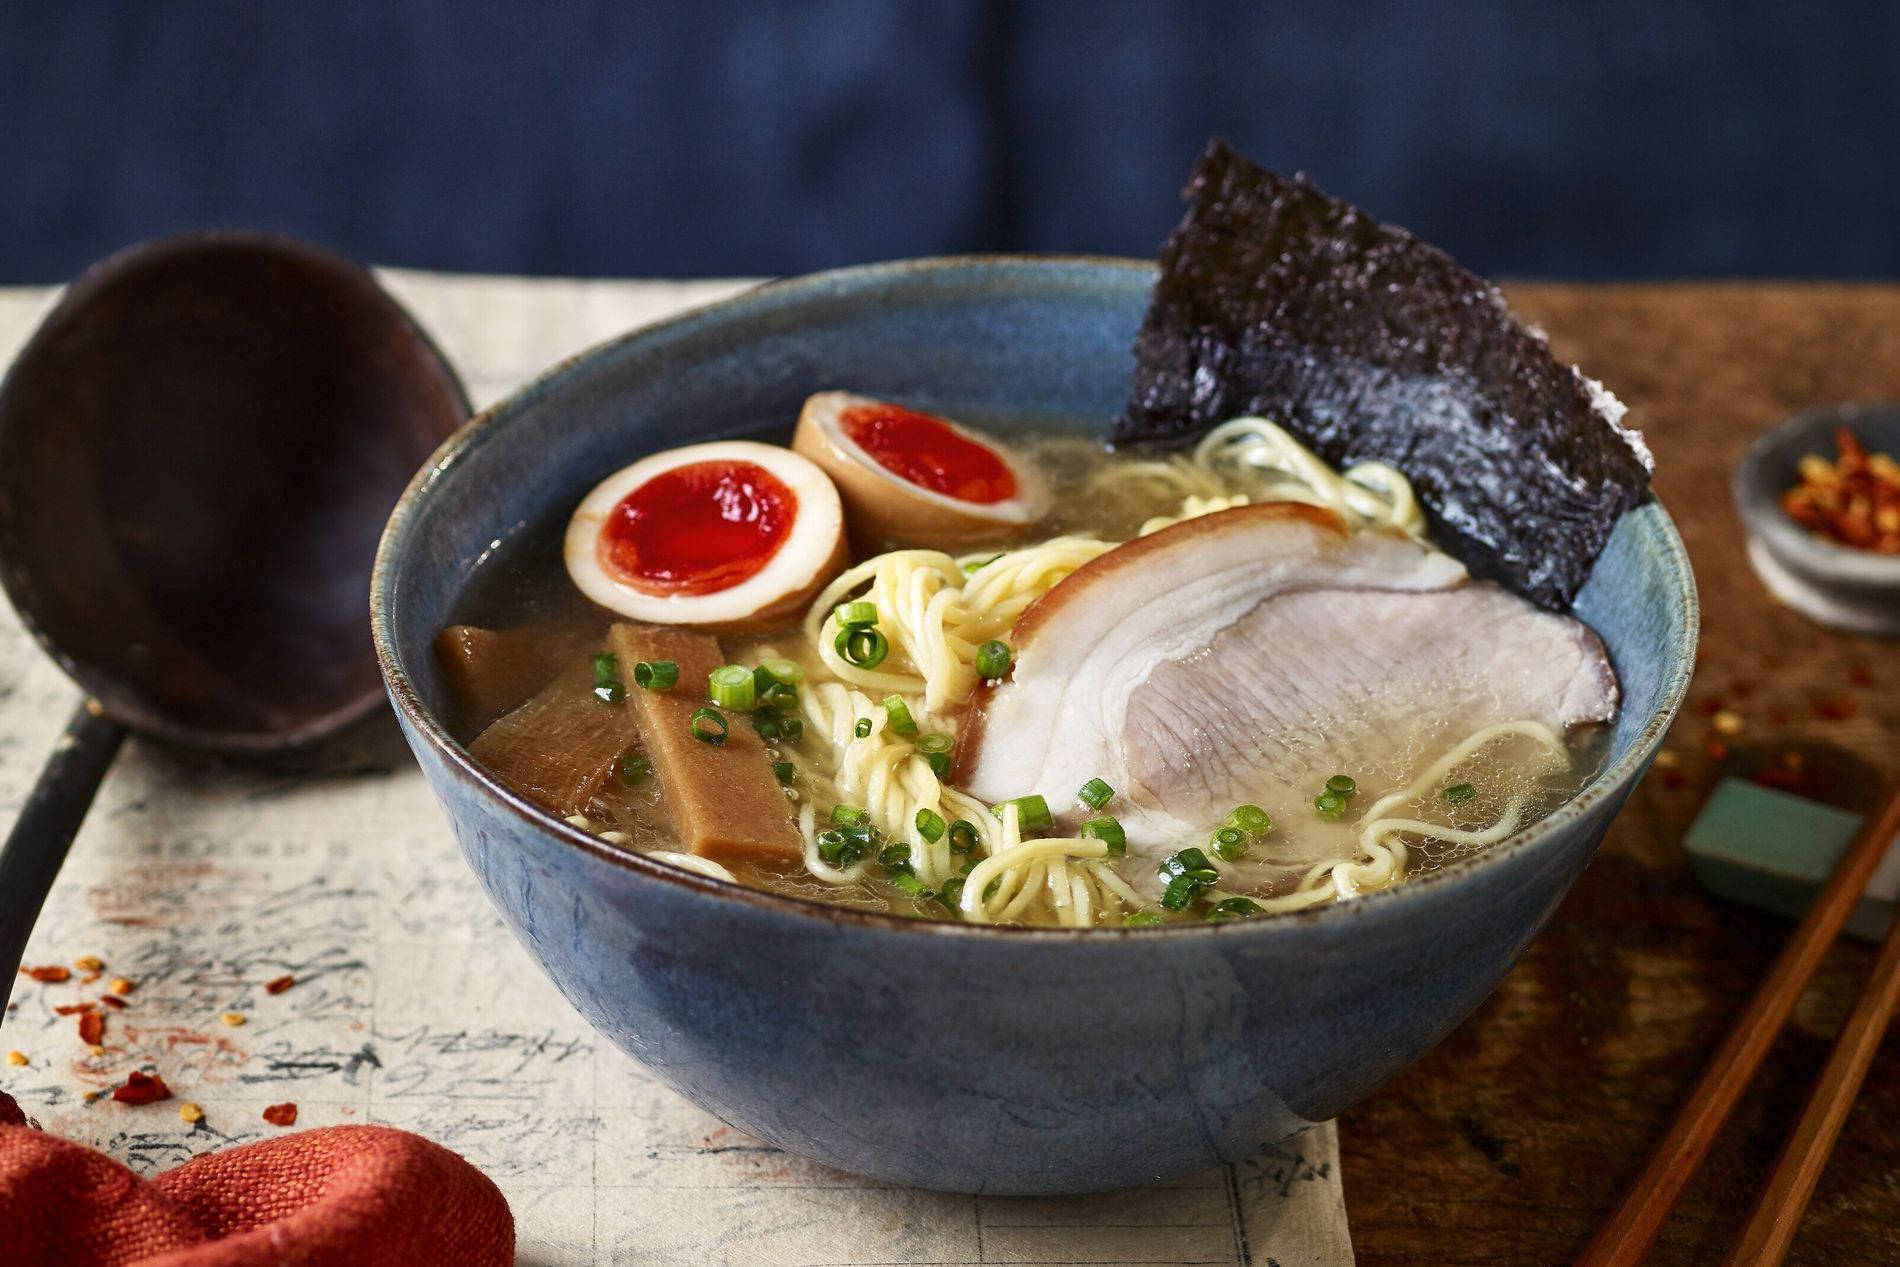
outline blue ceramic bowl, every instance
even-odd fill
[[[482,556],[528,523],[566,512],[602,474],[648,452],[713,437],[786,434],[808,392],[841,386],[982,420],[1101,429],[1125,401],[1132,339],[1154,280],[1151,265],[1103,260],[982,258],[881,264],[778,283],[630,334],[564,364],[466,426],[414,480],[384,535],[372,590],[374,637],[404,731],[488,894],[558,988],[597,1029],[694,1102],[749,1134],[845,1170],[911,1186],[1004,1193],[1072,1193],[1160,1180],[1246,1155],[1354,1104],[1434,1045],[1478,1006],[1524,951],[1587,862],[1655,751],[1691,675],[1697,620],[1695,589],[1681,542],[1661,507],[1648,504],[1623,520],[1577,605],[1612,651],[1626,695],[1606,771],[1562,810],[1513,840],[1416,882],[1309,913],[1168,928],[1067,931],[975,927],[859,913],[731,886],[618,850],[541,812],[479,769],[438,720],[444,690],[429,645]]]

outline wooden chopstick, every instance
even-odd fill
[[[1884,939],[1881,952],[1866,987],[1842,1029],[1824,1069],[1757,1202],[1753,1215],[1726,1262],[1731,1267],[1769,1267],[1782,1261],[1793,1240],[1806,1207],[1900,997],[1900,917],[1896,919]]]
[[[1685,1185],[1706,1156],[1717,1133],[1753,1077],[1900,828],[1900,782],[1886,789],[1875,811],[1869,814],[1830,878],[1678,1112],[1666,1134],[1620,1202],[1577,1258],[1578,1267],[1634,1267],[1641,1263]]]

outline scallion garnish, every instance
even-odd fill
[[[787,743],[797,743],[802,739],[803,729],[803,721],[796,717],[782,717],[777,719],[776,723],[780,738]]]
[[[869,737],[872,730],[872,723],[870,717],[858,718],[853,729],[854,736],[861,739]]]
[[[1091,810],[1098,810],[1114,796],[1113,787],[1098,777],[1091,779],[1080,788],[1077,794],[1077,800]]]
[[[1461,783],[1446,788],[1442,794],[1445,800],[1452,804],[1462,804],[1474,798],[1476,794],[1476,788],[1471,783]]]
[[[981,559],[969,560],[961,565],[961,569],[966,576],[972,576],[978,571],[1001,558],[1001,553]]]
[[[898,869],[910,867],[910,848],[908,844],[897,842],[884,847],[879,853],[879,862],[888,868]]]
[[[1020,830],[1026,833],[1047,828],[1053,824],[1053,817],[1045,798],[1037,793],[996,804],[992,809],[993,814],[1001,820],[1008,805],[1015,805],[1018,809]]]
[[[888,653],[889,643],[883,634],[874,628],[866,626],[848,626],[841,629],[834,641],[834,650],[847,663],[857,668],[870,669],[882,662]]]
[[[999,680],[1008,673],[1011,662],[1011,649],[1004,641],[993,639],[982,643],[976,655],[975,667],[979,677],[988,680]]]
[[[710,698],[713,703],[723,708],[741,712],[750,710],[754,705],[756,694],[753,672],[740,665],[730,664],[716,669],[709,675],[708,688]]]
[[[960,896],[967,880],[961,876],[953,876],[944,880],[938,891],[938,899],[954,915],[960,916]]]
[[[849,868],[863,857],[865,849],[862,843],[835,827],[818,833],[815,838],[816,849],[822,860],[835,867],[842,869]]]
[[[771,682],[797,687],[803,680],[803,670],[795,661],[782,658],[767,658],[760,662],[755,672],[755,681],[758,675],[763,675]],[[759,685],[762,691],[768,683],[760,681]]]
[[[644,689],[653,690],[669,689],[677,683],[679,674],[678,663],[670,660],[636,662],[634,669],[635,684]]]
[[[893,732],[902,736],[917,735],[918,727],[905,702],[899,695],[894,693],[881,700],[886,712],[887,723]]]
[[[855,601],[840,605],[836,610],[836,620],[841,627],[848,629],[856,627],[877,625],[879,617],[876,605],[868,601]]]
[[[1253,804],[1244,804],[1236,807],[1226,818],[1224,825],[1254,835],[1264,834],[1272,829],[1272,817],[1263,809]]]
[[[918,736],[914,742],[918,751],[928,754],[933,753],[949,754],[953,748],[953,740],[949,735],[938,732],[927,732]]]
[[[616,656],[610,653],[602,653],[592,656],[594,680],[593,693],[597,699],[607,703],[620,703],[625,699],[624,687],[618,672]]]
[[[1158,873],[1167,883],[1160,903],[1167,909],[1175,911],[1184,910],[1204,892],[1218,882],[1219,875],[1203,851],[1193,846],[1169,856],[1158,866]]]
[[[901,892],[913,899],[923,901],[933,896],[919,878],[909,871],[896,871],[888,877],[890,883]]]
[[[967,855],[972,853],[980,842],[980,835],[975,825],[967,820],[958,819],[951,824],[948,831],[951,853],[959,855]]]
[[[1210,835],[1209,844],[1219,856],[1228,861],[1237,861],[1245,855],[1247,845],[1245,832],[1233,827],[1222,827]]]
[[[1350,776],[1343,774],[1337,774],[1328,778],[1326,782],[1326,790],[1344,798],[1352,796],[1356,793],[1356,781]]]
[[[1331,791],[1327,791],[1315,798],[1313,803],[1317,812],[1326,817],[1337,818],[1343,811],[1346,802],[1343,797]]]
[[[928,753],[923,754],[935,777],[940,781],[947,780],[950,776],[952,765],[951,757],[945,753]]]
[[[782,786],[792,786],[796,780],[796,766],[790,761],[776,761],[771,764],[776,781]]]
[[[1222,900],[1210,908],[1204,918],[1211,920],[1219,920],[1265,914],[1264,909],[1257,903],[1245,897],[1233,897]]]
[[[769,744],[776,742],[782,737],[780,719],[768,713],[753,713],[752,722],[755,730],[763,741]]]
[[[915,816],[914,825],[919,835],[928,843],[935,843],[943,837],[948,827],[943,817],[927,807],[918,810]]]
[[[714,708],[702,707],[691,713],[689,725],[693,737],[699,741],[721,747],[728,741],[729,725],[725,717]]]
[[[651,773],[651,763],[646,757],[635,749],[630,748],[620,755],[617,765],[617,772],[621,782],[628,786],[636,786]]]
[[[1140,911],[1129,914],[1123,921],[1124,926],[1131,927],[1163,925],[1166,921],[1160,915],[1147,911]]]
[[[1085,821],[1077,832],[1082,837],[1103,840],[1109,856],[1124,856],[1126,851],[1126,838],[1124,829],[1118,820],[1111,816],[1102,816]]]
[[[840,804],[832,809],[830,817],[833,824],[841,826],[859,826],[869,822],[869,814],[866,809]]]

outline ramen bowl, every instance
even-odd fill
[[[522,530],[568,512],[601,474],[648,452],[715,437],[785,437],[807,393],[838,386],[967,418],[989,428],[1104,430],[1128,393],[1131,344],[1155,276],[1149,263],[1046,258],[968,258],[875,265],[777,283],[624,336],[565,363],[482,415],[445,445],[412,483],[383,537],[372,592],[375,644],[401,724],[484,890],[557,988],[597,1030],[690,1100],[746,1133],[795,1153],[883,1181],[964,1192],[1071,1193],[1153,1182],[1244,1157],[1351,1106],[1431,1048],[1487,997],[1553,913],[1653,756],[1691,675],[1698,619],[1693,581],[1680,540],[1663,508],[1650,502],[1624,517],[1576,606],[1613,655],[1625,694],[1603,771],[1572,800],[1522,835],[1409,883],[1306,913],[1154,928],[1063,930],[964,925],[861,912],[734,886],[618,849],[543,812],[479,768],[440,720],[448,697],[430,648],[482,558]]]

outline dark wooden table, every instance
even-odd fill
[[[1667,742],[1676,770],[1653,769],[1611,831],[1603,849],[1527,956],[1482,1009],[1427,1058],[1342,1119],[1343,1170],[1353,1237],[1361,1264],[1536,1264],[1568,1262],[1618,1197],[1792,928],[1786,922],[1709,898],[1692,879],[1680,841],[1726,759],[1720,749],[1810,741],[1837,746],[1889,774],[1900,770],[1892,739],[1900,718],[1900,644],[1828,633],[1770,601],[1747,565],[1727,481],[1748,442],[1788,414],[1823,402],[1900,399],[1900,286],[1749,284],[1609,286],[1526,284],[1506,287],[1519,314],[1549,331],[1556,353],[1612,387],[1657,455],[1656,490],[1685,537],[1702,594],[1702,654],[1687,706]],[[1654,1263],[1716,1263],[1734,1238],[1874,958],[1871,944],[1847,939],[1836,947],[1658,1243]],[[1789,1261],[1802,1264],[1900,1264],[1900,1041],[1890,1035],[1848,1120]],[[1712,728],[1717,707],[1740,714],[1743,732],[1724,738]]]

